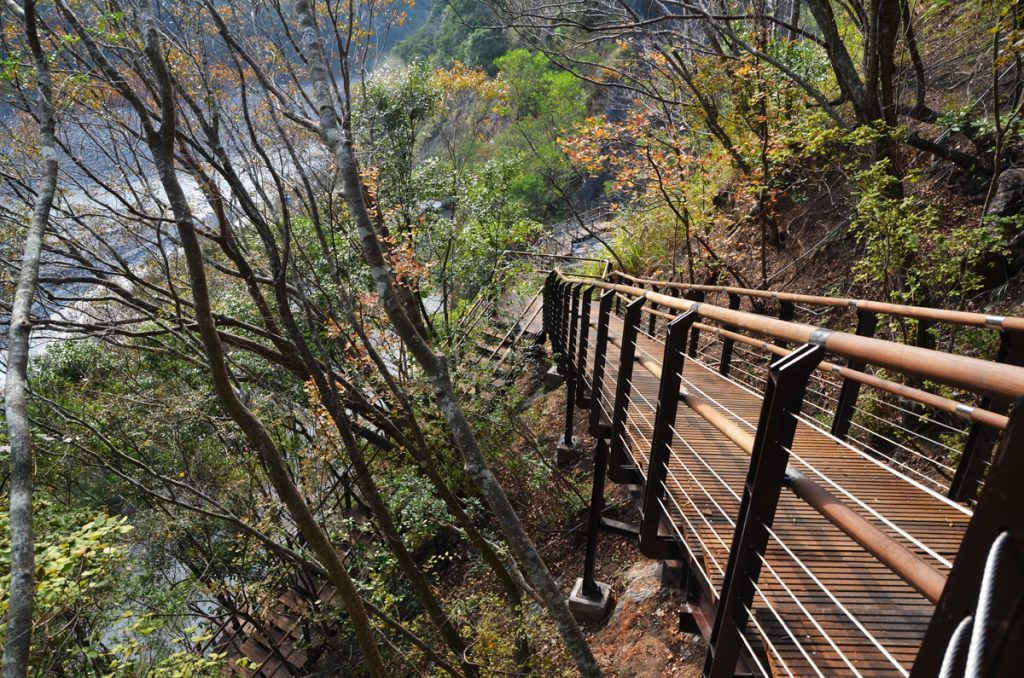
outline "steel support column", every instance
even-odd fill
[[[600,598],[601,592],[595,581],[595,567],[598,533],[601,527],[604,504],[604,492],[605,480],[608,464],[608,444],[604,438],[598,438],[595,445],[591,500],[587,526],[587,531],[582,590],[584,595],[591,598]]]
[[[723,338],[722,345],[719,368],[719,372],[726,377],[729,373],[734,345],[734,340],[730,338]],[[741,301],[740,296],[731,292],[727,294],[729,299],[728,308],[731,310],[739,310]],[[735,326],[726,326],[726,329],[736,332],[739,331]]]
[[[573,432],[575,420],[575,396],[577,391],[579,371],[575,359],[575,354],[577,331],[579,320],[579,302],[583,283],[569,285],[568,301],[569,305],[568,314],[568,327],[564,366],[564,374],[566,382],[566,403],[564,436],[562,444],[567,447],[573,447]]]
[[[641,296],[629,303],[626,308],[622,331],[615,399],[612,415],[610,454],[608,477],[616,483],[637,483],[640,479],[639,473],[627,456],[625,440],[629,399],[632,388],[632,378],[636,354],[636,345],[642,308],[646,297]]]
[[[1018,676],[1024,663],[1024,645],[1018,641],[1022,630],[1019,605],[1024,595],[1024,514],[1021,510],[1020,492],[1024,482],[1024,398],[1014,404],[1009,424],[1004,431],[987,480],[983,488],[940,599],[930,622],[911,672],[911,678],[930,678],[937,675],[955,629],[969,615],[976,615],[987,558],[993,543],[1000,534],[1007,532],[1010,542],[993,583],[995,587],[989,594],[989,607],[985,633],[989,640],[988,651],[981,653],[982,670],[978,675],[1003,677]],[[962,665],[955,668],[953,675],[965,675]]]
[[[809,376],[821,360],[825,350],[821,346],[806,344],[770,366],[749,468],[745,483],[727,566],[704,667],[704,675],[713,678],[731,678],[735,673],[742,646],[739,635],[744,632],[754,599],[755,589],[769,537],[768,528],[773,521],[783,483],[797,423],[796,415],[800,410]]]
[[[652,434],[652,443],[643,498],[639,543],[640,553],[657,560],[682,558],[681,546],[671,534],[662,534],[663,518],[667,518],[663,507],[666,480],[681,386],[681,374],[684,364],[684,351],[689,330],[698,317],[695,312],[689,311],[673,319],[667,326],[658,399]]]
[[[843,441],[847,437],[861,386],[860,382],[846,378],[841,387],[831,428],[831,434]],[[857,310],[858,319],[856,332],[857,336],[873,337],[877,324],[877,315],[871,311]],[[865,362],[851,361],[846,365],[849,369],[861,372],[865,370]]]
[[[597,327],[595,342],[594,364],[591,380],[591,399],[592,403],[589,416],[589,431],[596,438],[608,437],[611,433],[608,429],[608,422],[602,421],[603,409],[601,400],[607,356],[608,339],[610,318],[615,294],[613,290],[607,290],[600,296]]]
[[[592,401],[592,390],[588,384],[586,370],[589,347],[592,299],[595,287],[589,284],[583,292],[580,312],[579,333],[577,344],[577,376],[574,399],[577,406],[583,408],[590,408]]]
[[[964,450],[949,489],[948,496],[957,501],[968,501],[976,499],[990,459],[998,438],[998,431],[974,421],[970,429]],[[1019,366],[1024,365],[1024,336],[1003,331],[1000,336],[1000,347],[996,358],[997,362]],[[1010,404],[1007,400],[984,397],[979,404],[982,408],[1004,415],[1008,410]]]

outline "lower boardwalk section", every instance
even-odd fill
[[[755,593],[741,640],[747,670],[772,675],[906,675],[912,667],[935,605],[792,492],[782,488],[773,522],[763,526],[769,539],[753,584]],[[666,532],[681,546],[704,633],[708,635],[726,573],[751,456],[688,406],[680,404],[672,426],[666,477],[659,506]],[[818,484],[869,523],[944,574],[949,572],[971,515],[969,511],[829,435],[812,420],[800,414],[788,460],[789,467]],[[665,344],[640,332],[631,377],[625,387],[627,407],[620,441],[626,457],[612,460],[626,469],[609,469],[612,479],[630,477],[646,485],[661,376],[649,367],[662,364]],[[715,368],[686,358],[681,374],[681,389],[711,404],[738,428],[754,436],[762,406],[761,395],[719,374]],[[613,314],[610,319],[604,377],[593,393],[593,403],[610,423],[620,383],[622,320]],[[593,374],[593,350],[586,359],[585,378]],[[591,322],[590,346],[596,345],[596,323]]]

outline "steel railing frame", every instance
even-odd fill
[[[931,676],[918,667],[928,667],[934,646],[953,632],[949,620],[939,620],[941,611],[956,624],[947,599],[962,599],[940,573],[849,509],[836,509],[839,500],[786,465],[809,377],[829,351],[847,359],[845,370],[843,388],[879,379],[869,374],[854,382],[868,363],[977,390],[1005,401],[1016,391],[1024,395],[1024,369],[1004,365],[994,383],[983,383],[982,378],[993,375],[990,362],[914,347],[896,345],[877,356],[870,350],[889,343],[871,338],[875,312],[859,309],[857,334],[838,333],[782,319],[777,320],[739,311],[738,294],[730,294],[730,309],[638,288],[599,281],[575,279],[552,272],[545,287],[545,325],[554,346],[565,356],[566,373],[575,403],[590,407],[590,430],[596,436],[595,468],[584,572],[584,591],[596,592],[593,574],[598,529],[608,521],[602,517],[605,475],[620,483],[643,482],[642,521],[636,531],[642,552],[656,558],[678,558],[680,544],[669,538],[664,529],[663,486],[676,406],[688,396],[679,390],[686,334],[702,330],[725,333],[723,340],[737,341],[741,329],[774,339],[772,352],[786,354],[771,364],[756,435],[725,431],[727,424],[710,416],[704,417],[752,455],[715,623],[706,666],[706,675],[732,675],[742,650],[740,640],[755,593],[757,575],[768,540],[766,527],[770,527],[781,490],[787,487],[929,599],[940,601],[913,674]],[[640,364],[659,378],[659,394],[646,477],[642,477],[623,444],[634,364]],[[1008,449],[1024,446],[1024,408],[1016,407],[995,463],[1019,484],[1024,475],[1020,449],[1011,463]],[[655,318],[665,318],[665,353],[660,367],[637,355],[636,345],[644,312],[649,315],[648,334],[655,335]],[[607,360],[607,344],[618,345],[620,365],[610,423],[602,419],[600,397]],[[986,489],[967,534],[979,534],[979,515],[992,524],[995,506],[1007,510],[1008,492]],[[632,298],[624,309],[621,337],[610,337],[610,316],[621,295]],[[586,377],[590,328],[596,327],[592,376]],[[591,294],[601,289],[597,323],[590,322]],[[804,338],[804,344],[792,352],[778,345]],[[953,569],[970,570],[969,560],[961,555]],[[725,325],[726,329],[696,323],[698,317]],[[840,394],[840,407],[857,397]],[[729,372],[724,350],[719,371]],[[589,383],[590,396],[578,398]],[[680,312],[675,317],[657,307]],[[981,374],[967,375],[970,366]],[[935,374],[949,366],[951,373]]]

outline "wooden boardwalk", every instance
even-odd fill
[[[772,675],[906,675],[910,670],[936,606],[793,493],[783,489],[770,533],[749,621],[743,635],[752,671]],[[825,488],[870,523],[945,574],[949,572],[972,513],[828,434],[803,416],[798,422],[789,465]],[[689,407],[679,407],[674,423],[662,510],[671,518],[671,531],[697,564],[695,582],[715,604],[725,575],[750,456]],[[715,405],[737,426],[754,435],[762,405],[761,396],[700,362],[686,358],[682,372],[682,388]],[[638,362],[633,369],[623,441],[629,460],[645,484],[661,376]],[[611,314],[604,380],[593,401],[611,422],[619,371],[623,319]],[[637,355],[660,366],[665,348],[662,341],[640,332],[636,342]],[[589,345],[596,345],[596,321],[590,321]],[[709,636],[711,620],[698,615],[698,622]],[[587,354],[586,374],[593,372],[594,350]],[[592,304],[591,318],[598,318],[598,303]]]

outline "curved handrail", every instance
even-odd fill
[[[601,289],[610,289],[634,297],[643,297],[663,308],[670,308],[680,311],[693,311],[703,318],[784,341],[821,345],[830,353],[855,361],[866,363],[984,395],[998,398],[1015,399],[1024,395],[1024,368],[877,339],[721,307],[708,303],[692,301],[636,287],[603,281],[568,276],[556,269],[557,274],[565,281],[577,284],[589,284]]]
[[[637,277],[618,271],[613,271],[609,274],[642,285],[655,285],[666,288],[709,293],[719,292],[760,299],[798,303],[821,307],[846,308],[914,319],[1017,332],[1024,332],[1024,317],[989,315],[980,313],[931,308],[860,299],[829,297],[726,286],[707,285],[661,281]]]
[[[919,389],[825,361],[821,361],[816,367],[818,371],[832,373],[878,390],[893,394],[928,406],[940,411],[971,421],[975,421],[999,430],[1005,429],[1008,424],[1008,416],[979,407],[966,405],[958,401]],[[701,323],[694,323],[693,327],[698,330],[711,332],[721,339],[727,339],[764,350],[780,357],[792,353],[788,349],[722,328]],[[673,315],[652,309],[644,308],[642,312],[669,320],[674,319]]]

